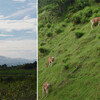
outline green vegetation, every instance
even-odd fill
[[[45,81],[52,83],[52,87],[49,94],[47,98],[44,98],[44,100],[99,100],[100,98],[100,27],[95,25],[93,30],[91,30],[91,25],[90,20],[95,17],[100,17],[100,0],[43,0],[39,0],[39,26],[43,24],[43,27],[39,27],[39,45],[38,43],[39,48],[45,48],[50,51],[49,52],[49,53],[44,52],[43,54],[39,49],[39,57],[38,72],[39,76],[38,81],[38,92],[39,100],[43,100],[42,97],[42,86]],[[55,58],[54,62],[52,67],[48,67],[47,69],[46,65],[47,61],[50,56],[54,56]],[[53,32],[52,37],[47,37],[47,32]],[[48,23],[51,24],[49,28],[47,26]],[[41,43],[45,43],[45,45],[41,46]]]
[[[50,32],[48,32],[47,35],[49,37],[51,37],[53,34]]]
[[[8,66],[6,64],[2,65],[0,65],[0,100],[36,100],[36,64],[37,66],[36,62],[33,63],[21,65],[15,66],[6,67]]]
[[[76,31],[78,32],[75,32],[76,37],[79,38],[83,36],[85,34],[82,32]]]

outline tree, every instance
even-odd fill
[[[58,7],[59,13],[62,14],[63,14],[67,7],[69,5],[73,4],[75,0],[54,0],[54,3],[56,3]]]

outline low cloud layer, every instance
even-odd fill
[[[5,40],[7,41],[3,40],[0,40],[0,55],[3,56],[14,58],[21,58],[32,59],[30,60],[35,59],[36,59],[37,51],[37,40]]]
[[[25,2],[27,0],[12,0],[14,1]]]
[[[36,20],[38,19],[34,18],[27,18],[29,19],[15,20],[0,20],[0,30],[4,31],[11,32],[15,30],[16,31],[26,30],[33,29],[31,30],[36,30],[36,25],[37,21]]]
[[[9,37],[13,36],[13,35],[1,34],[0,33],[0,37]]]

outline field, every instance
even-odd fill
[[[47,98],[44,98],[44,100],[100,100],[100,26],[96,25],[95,25],[93,30],[91,30],[91,25],[90,21],[91,19],[96,17],[100,17],[100,3],[96,3],[89,5],[87,5],[82,8],[77,10],[73,8],[75,6],[76,8],[77,4],[74,4],[76,3],[70,5],[66,10],[64,8],[64,13],[59,15],[60,14],[56,11],[55,13],[55,10],[58,6],[54,3],[50,3],[44,4],[40,7],[39,12],[39,41],[39,57],[38,72],[39,76],[38,81],[39,100],[42,100],[42,86],[45,81],[49,82],[53,85],[51,86],[49,94]],[[47,69],[46,65],[47,61],[50,56],[54,56],[55,58],[54,62],[52,67],[48,67]]]
[[[13,69],[11,66],[8,70],[8,68],[0,70],[0,100],[36,100],[36,70],[34,69],[16,69],[16,67],[15,65]],[[20,67],[22,66],[21,64]]]

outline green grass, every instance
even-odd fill
[[[91,29],[91,25],[90,21],[83,24],[74,24],[70,21],[68,24],[66,21],[63,21],[67,19],[64,16],[58,17],[55,18],[55,22],[54,19],[52,24],[51,22],[51,27],[49,28],[48,29],[44,23],[44,27],[40,28],[39,29],[39,48],[41,48],[41,43],[45,42],[45,44],[46,45],[42,46],[51,51],[47,54],[45,55],[40,52],[39,51],[39,55],[38,74],[39,74],[38,81],[38,91],[39,91],[38,95],[39,100],[43,100],[42,97],[42,87],[43,83],[47,81],[51,83],[52,85],[51,91],[50,92],[47,98],[44,98],[44,100],[100,100],[100,27],[98,26],[94,26],[94,30],[92,32]],[[48,68],[46,66],[47,61],[50,56],[54,56],[55,58],[55,60],[53,66]],[[77,31],[84,33],[85,33],[81,38],[77,38],[75,34],[76,32]],[[48,37],[47,38],[46,33],[52,31],[53,35],[52,37]],[[62,30],[60,34],[57,34],[55,30],[57,29]],[[43,12],[45,16],[46,10],[45,10],[41,13],[39,13],[39,17],[43,16],[42,15]],[[100,4],[96,5],[90,8],[95,8],[100,6]],[[39,20],[39,24],[41,24],[43,20]],[[90,20],[92,18],[91,16]],[[68,66],[67,67],[67,68],[64,67]],[[94,12],[93,15],[94,17]]]
[[[16,75],[21,74],[34,74],[35,71],[33,70],[29,70],[24,69],[20,70],[2,70],[0,71],[0,75],[7,75],[5,76],[11,75],[18,74]]]
[[[11,69],[7,70],[8,69],[4,70],[0,70],[0,100],[32,100],[30,99],[34,100],[32,99],[36,100],[36,71],[33,69],[28,69],[30,70],[26,69],[22,69],[18,70],[19,69],[15,70],[17,69]]]

